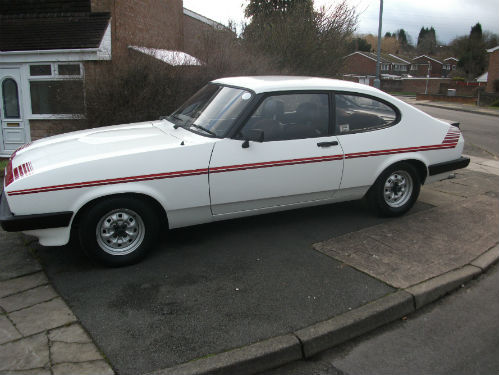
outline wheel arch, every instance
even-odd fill
[[[420,181],[421,185],[423,185],[428,175],[428,171],[427,162],[422,158],[415,154],[413,155],[408,155],[404,158],[392,158],[388,159],[381,165],[376,174],[373,182],[371,186],[375,183],[383,172],[387,169],[396,164],[405,163],[409,164],[414,167],[418,174]]]
[[[144,201],[152,207],[161,219],[161,224],[165,225],[169,228],[168,216],[165,209],[158,200],[148,195],[143,193],[127,192],[121,193],[115,193],[102,196],[92,199],[87,202],[78,209],[72,221],[71,226],[72,230],[78,226],[80,222],[82,216],[85,211],[102,201],[113,197],[128,198]]]

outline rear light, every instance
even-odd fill
[[[6,187],[14,181],[14,177],[12,167],[12,159],[9,159],[9,160],[5,169],[5,174],[4,181],[5,187]]]

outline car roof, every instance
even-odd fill
[[[246,88],[251,90],[258,94],[259,93],[277,91],[300,90],[328,90],[351,91],[362,93],[380,95],[382,91],[366,85],[352,82],[334,79],[302,76],[242,76],[240,77],[233,77],[217,79],[212,83]]]

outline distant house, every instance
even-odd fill
[[[185,52],[185,45],[191,50],[191,42],[202,28],[211,25],[211,20],[184,9],[182,0],[128,0],[124,1],[98,0],[0,0],[0,156],[6,156],[25,143],[47,136],[85,128],[85,86],[92,80],[98,80],[117,64],[126,64],[131,53],[137,53],[149,55],[171,64],[199,65],[199,61]]]
[[[489,60],[488,73],[486,91],[490,93],[499,92],[499,46],[486,50],[489,54]]]
[[[442,72],[442,76],[447,77],[449,74],[457,69],[457,64],[459,60],[457,58],[453,57],[449,57],[443,60]]]
[[[376,69],[377,55],[374,53],[357,51],[344,57],[344,63],[342,72],[346,74],[368,76],[376,76]],[[381,54],[380,59],[380,73],[386,75],[395,75],[400,76],[408,73],[410,62],[392,54]]]
[[[443,77],[443,63],[435,58],[426,55],[422,55],[416,57],[412,59],[410,70],[410,75],[417,77],[426,77],[427,75],[430,77]]]

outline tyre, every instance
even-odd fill
[[[123,197],[112,197],[100,201],[90,207],[83,213],[79,229],[79,237],[81,246],[88,256],[106,265],[116,267],[133,264],[143,259],[158,237],[160,220],[152,206],[148,203],[139,199]]]
[[[402,162],[393,165],[386,169],[378,178],[367,194],[368,200],[373,210],[381,216],[386,216],[391,217],[403,215],[413,206],[419,195],[421,185],[417,170],[409,163]]]

